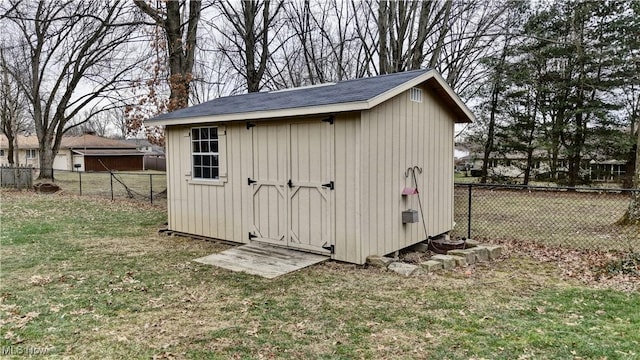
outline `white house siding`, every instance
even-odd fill
[[[419,210],[417,195],[401,196],[403,187],[413,187],[412,179],[404,177],[406,168],[417,165],[423,169],[423,174],[416,174],[429,236],[447,232],[453,228],[453,140],[454,118],[427,88],[423,88],[423,101],[419,103],[410,101],[408,91],[368,111],[363,111],[361,125],[360,179],[361,247],[358,263],[363,263],[368,255],[387,254],[424,240],[425,236],[422,222],[402,225],[401,214],[403,210],[412,209]]]
[[[53,166],[54,170],[67,170],[65,171],[72,170],[72,169],[70,157],[70,151],[68,150],[59,150],[57,155],[56,155],[54,159]]]

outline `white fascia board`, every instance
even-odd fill
[[[155,120],[149,121],[148,124],[153,126],[170,125],[186,125],[208,123],[215,123],[237,121],[283,118],[345,112],[365,110],[371,107],[369,102],[363,101],[361,102],[355,102],[334,104],[287,109],[271,110],[252,112],[247,112],[228,114],[179,118]]]
[[[442,88],[463,112],[467,117],[469,121],[467,122],[475,122],[476,118],[473,113],[460,98],[447,83],[440,74],[434,71],[434,77],[438,82]]]

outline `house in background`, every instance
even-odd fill
[[[60,149],[54,160],[53,166],[54,170],[77,171],[104,171],[115,170],[124,171],[143,170],[143,159],[144,153],[138,151],[136,147],[125,142],[101,137],[91,134],[84,134],[80,136],[66,136],[62,138]],[[18,135],[18,144],[19,164],[39,168],[38,140],[35,135],[26,136]],[[8,146],[7,138],[4,134],[0,134],[0,164],[7,164]]]
[[[599,182],[621,182],[626,174],[626,161],[611,159],[602,156],[592,157],[583,157],[580,171],[581,177],[588,181]],[[519,178],[524,176],[524,172],[527,162],[527,154],[516,152],[511,152],[504,154],[496,152],[489,157],[488,172],[490,177],[494,176],[502,178]],[[540,180],[549,180],[551,169],[550,155],[546,150],[537,149],[533,151],[532,158],[531,177]],[[483,153],[476,151],[468,151],[469,147],[460,146],[459,149],[466,149],[469,154],[456,159],[456,171],[463,171],[468,170],[471,176],[480,176],[483,160]],[[557,164],[557,178],[563,178],[568,171],[568,160],[560,154]]]
[[[18,152],[18,164],[33,167],[39,167],[39,160],[38,155],[39,144],[36,136],[31,136],[17,135],[19,148]],[[8,154],[8,141],[6,135],[0,133],[0,165],[5,165],[9,163]]]
[[[155,145],[150,142],[146,139],[139,139],[129,139],[121,140],[133,145],[135,145],[138,150],[144,154],[144,165],[143,163],[144,170],[149,170],[166,171],[166,161],[164,149],[162,146]]]
[[[474,116],[442,78],[433,70],[412,71],[306,87],[225,97],[159,116],[149,121],[149,125],[165,125],[168,192],[168,226],[171,231],[243,243],[260,242],[328,255],[334,259],[359,264],[364,263],[368,255],[382,255],[391,253],[453,229],[454,124],[474,121]],[[404,188],[419,188],[424,211],[419,219],[402,216],[410,210],[419,208],[418,195],[403,195]],[[414,180],[406,169],[415,167],[423,169]]]

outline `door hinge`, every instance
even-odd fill
[[[293,184],[291,179],[289,179],[287,183],[288,187],[291,188],[293,187]]]
[[[334,190],[334,181],[330,181],[329,183],[323,184],[320,186],[327,188],[331,189],[329,190]]]
[[[322,120],[322,122],[327,122],[332,125],[334,124],[335,117],[333,115],[327,118]]]
[[[324,249],[330,251],[331,254],[334,254],[335,252],[335,245],[333,244],[329,245],[328,246],[326,242],[324,243],[326,244],[322,245],[323,250]]]
[[[256,126],[256,124],[254,123],[247,122],[246,124],[246,128],[249,129]]]
[[[249,231],[248,236],[249,240],[253,240],[253,239],[257,238],[257,235],[253,234],[250,232]]]
[[[250,178],[248,178],[248,185],[253,185],[251,184],[257,183],[257,181]]]

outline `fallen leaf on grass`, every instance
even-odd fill
[[[31,276],[29,282],[31,285],[38,286],[43,286],[51,282],[52,278],[50,276],[46,276],[35,275]]]
[[[85,309],[84,308],[82,309],[71,311],[70,310],[69,315],[83,315],[91,313],[93,313],[93,310]]]
[[[16,328],[22,328],[28,324],[31,321],[39,316],[40,314],[36,312],[30,312],[22,316],[14,318],[12,322],[14,323]]]

